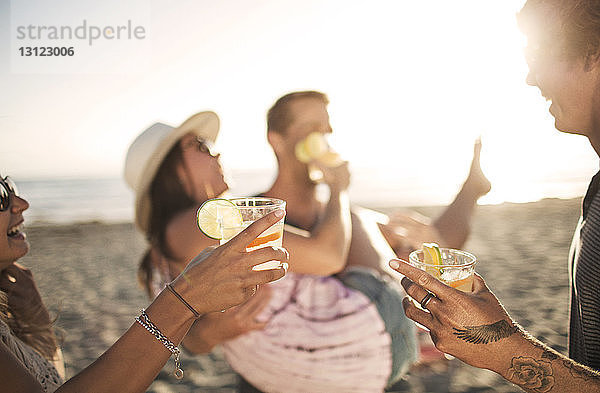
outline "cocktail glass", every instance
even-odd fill
[[[272,212],[278,210],[285,210],[286,202],[280,199],[261,197],[230,198],[231,202],[237,206],[242,216],[243,222],[241,226],[227,227],[222,225],[222,234],[220,244],[224,244],[243,230],[255,221]],[[247,245],[246,250],[249,251],[264,247],[270,247],[272,246],[281,247],[283,238],[284,217],[281,220],[269,228],[257,237],[254,241]],[[253,270],[265,270],[280,267],[282,262],[273,260],[254,266]]]
[[[473,282],[473,276],[475,265],[477,261],[476,257],[472,254],[464,251],[446,248],[440,248],[442,264],[429,264],[424,262],[423,250],[417,250],[410,253],[409,258],[409,263],[414,266],[426,271],[444,283],[452,287],[465,292],[472,292]]]
[[[440,248],[442,264],[438,265],[425,263],[424,258],[423,250],[418,250],[414,251],[409,254],[409,264],[426,271],[444,283],[452,287],[465,292],[471,292],[473,285],[473,278],[474,268],[477,261],[473,254],[460,250],[445,248]],[[413,298],[413,302],[418,309],[423,309],[417,300]],[[425,331],[430,331],[426,327],[416,322],[417,326]],[[447,359],[453,359],[452,355],[444,354]]]

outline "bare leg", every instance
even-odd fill
[[[444,246],[456,248],[461,248],[466,241],[470,233],[470,222],[477,203],[478,199],[489,192],[491,188],[491,184],[482,172],[480,164],[480,159],[481,143],[479,139],[475,142],[474,149],[474,153],[468,177],[454,200],[433,223],[443,240]]]

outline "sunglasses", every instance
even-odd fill
[[[199,152],[210,155],[211,156],[215,158],[218,154],[211,143],[205,141],[198,137],[195,138],[188,143],[186,143],[183,147],[182,145],[183,149],[187,149],[191,148],[195,146]]]
[[[11,194],[16,196],[20,196],[16,185],[12,179],[7,176],[3,178],[0,178],[0,212],[3,212],[9,209],[11,200]]]

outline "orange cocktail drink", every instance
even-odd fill
[[[412,252],[409,256],[409,263],[414,266],[426,271],[435,277],[439,280],[452,287],[465,292],[472,292],[474,268],[477,260],[473,254],[460,250],[445,248],[439,248],[441,259],[437,261],[439,263],[432,263],[426,260],[423,250],[417,250]]]
[[[220,244],[223,244],[235,236],[252,223],[262,217],[276,210],[285,210],[286,205],[285,201],[273,198],[259,197],[247,197],[243,198],[235,198],[228,200],[236,206],[241,215],[242,221],[235,223],[235,225],[222,225],[221,232]],[[281,247],[283,238],[284,217],[281,220],[269,228],[259,236],[246,247],[247,251],[265,247]],[[269,261],[254,267],[254,270],[262,270],[271,269],[280,266],[281,261]]]

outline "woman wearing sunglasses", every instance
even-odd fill
[[[61,357],[48,312],[42,301],[31,272],[17,263],[30,249],[25,235],[23,213],[30,205],[20,196],[14,183],[9,177],[0,178],[0,385],[3,393],[53,392],[144,392],[170,357],[174,356],[176,377],[184,376],[179,361],[179,344],[194,321],[203,314],[228,308],[248,300],[256,291],[257,285],[281,278],[285,273],[282,268],[264,271],[253,271],[252,266],[274,259],[287,261],[287,252],[283,249],[267,248],[254,252],[245,253],[245,246],[270,226],[281,219],[275,212],[256,222],[225,245],[203,251],[184,268],[179,276],[167,285],[135,320],[125,334],[96,361],[67,382],[63,382],[63,370]]]

